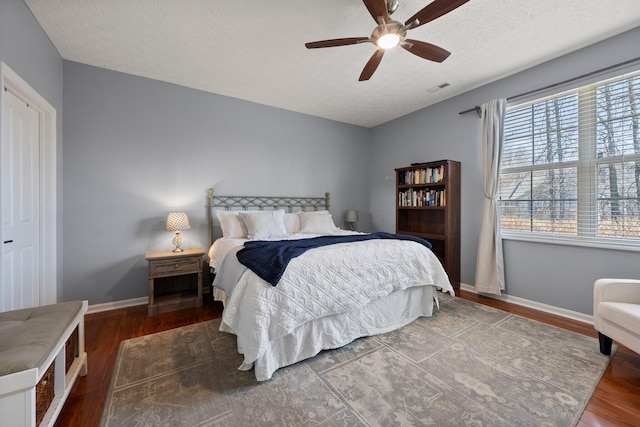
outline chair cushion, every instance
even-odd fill
[[[67,327],[71,324],[75,317],[82,308],[82,301],[67,302],[0,313],[0,376],[42,366],[55,347]]]
[[[616,302],[601,302],[598,306],[598,314],[603,318],[624,328],[637,333],[640,335],[640,304]]]

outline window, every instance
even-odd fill
[[[527,103],[508,107],[505,118],[504,145],[498,192],[502,233],[506,236],[526,236],[547,239],[606,244],[640,246],[640,71]]]

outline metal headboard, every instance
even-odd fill
[[[213,214],[214,208],[222,208],[226,210],[259,210],[284,209],[292,213],[294,209],[304,211],[329,209],[330,192],[326,192],[324,197],[305,197],[271,196],[267,197],[263,196],[222,196],[214,195],[213,188],[208,188],[207,214],[210,243],[212,244],[214,240],[214,233]]]

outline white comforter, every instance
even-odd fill
[[[439,261],[429,249],[416,242],[397,240],[373,240],[360,242],[346,243],[313,249],[292,260],[278,285],[273,287],[248,269],[241,267],[233,250],[226,257],[214,284],[230,293],[224,309],[220,330],[237,335],[238,349],[244,356],[244,362],[240,369],[249,370],[265,353],[271,344],[311,321],[328,316],[360,309],[373,301],[397,291],[419,286],[433,286],[455,295],[447,275]],[[234,287],[223,281],[235,281],[233,275],[239,275],[240,279]],[[260,374],[259,380],[268,379],[273,372]],[[236,273],[223,274],[235,269]]]

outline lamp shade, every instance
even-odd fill
[[[167,217],[166,228],[167,231],[182,231],[191,229],[188,217],[186,212],[172,212],[174,213],[169,213]]]
[[[346,214],[345,215],[345,222],[349,223],[353,223],[358,222],[358,214],[357,210],[347,210]]]

